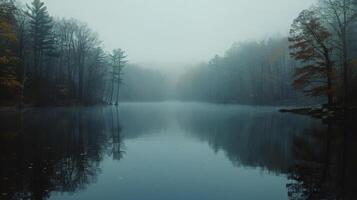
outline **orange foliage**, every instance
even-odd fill
[[[295,75],[295,79],[293,84],[296,89],[303,90],[306,95],[311,96],[319,96],[326,95],[331,100],[335,93],[334,81],[336,76],[336,73],[333,60],[331,55],[334,49],[329,44],[329,42],[331,35],[321,23],[314,11],[308,10],[303,10],[294,22],[291,28],[289,40],[291,42],[290,49],[292,50],[291,55],[295,60],[299,61],[303,66],[296,69]]]
[[[16,76],[15,71],[15,65],[19,63],[19,58],[15,56],[14,50],[16,46],[17,38],[15,30],[16,26],[15,16],[14,18],[15,7],[11,3],[7,2],[1,2],[0,5],[0,86],[2,90],[11,91],[17,91],[22,87]]]

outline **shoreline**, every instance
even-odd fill
[[[309,116],[313,118],[325,120],[337,120],[352,119],[357,118],[357,106],[343,107],[327,107],[320,105],[316,106],[298,107],[291,107],[283,108],[283,106],[280,106],[281,109],[278,110],[278,112],[283,113],[289,113],[301,115]],[[99,103],[95,104],[71,104],[73,105],[66,104],[44,105],[25,105],[21,110],[18,105],[12,105],[0,106],[0,113],[8,113],[25,112],[33,109],[42,108],[60,108],[83,107],[107,106],[116,106],[112,104]],[[253,106],[268,106],[266,105],[250,105]],[[273,107],[279,107],[278,105]],[[126,103],[125,101],[121,103]],[[239,106],[243,104],[238,104]],[[238,105],[234,104],[232,105]],[[222,104],[225,105],[227,104]]]
[[[322,107],[310,107],[298,108],[300,107],[289,109],[280,109],[279,112],[284,113],[290,113],[309,116],[313,118],[325,120],[343,120],[349,118],[356,118],[357,116],[357,107],[352,106],[350,107],[326,107],[320,106]]]

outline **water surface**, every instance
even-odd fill
[[[1,158],[0,175],[0,199],[30,199],[81,200],[104,199],[149,200],[167,199],[174,200],[222,200],[244,199],[248,200],[267,199],[281,200],[292,199],[337,199],[341,197],[352,200],[357,187],[352,184],[356,173],[356,159],[352,159],[357,147],[352,127],[335,123],[323,123],[305,116],[278,113],[278,108],[202,104],[194,103],[149,103],[135,104],[125,103],[118,107],[68,108],[51,108],[30,110],[22,115],[10,113],[1,114],[0,154]]]

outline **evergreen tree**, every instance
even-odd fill
[[[33,63],[36,75],[41,76],[43,73],[43,68],[44,56],[50,55],[54,48],[54,41],[52,32],[53,22],[52,18],[48,14],[47,8],[44,3],[39,0],[34,0],[31,4],[31,6],[27,5],[28,10],[27,14],[29,18],[30,28],[30,33],[32,41],[33,55]]]

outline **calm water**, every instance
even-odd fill
[[[29,111],[22,115],[10,113],[0,114],[1,124],[0,145],[0,199],[42,199],[65,200],[119,199],[132,200],[247,200],[326,199],[355,199],[357,168],[357,141],[353,122],[340,122],[326,123],[303,116],[277,113],[278,108],[265,107],[232,106],[186,103],[150,103],[146,104],[122,104],[118,109],[114,107],[38,109]]]

